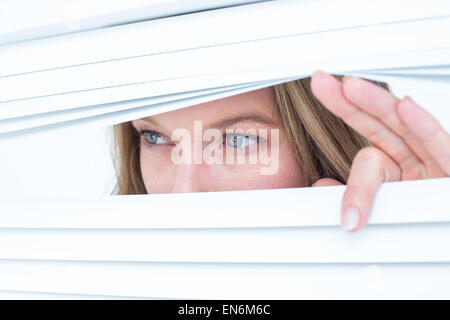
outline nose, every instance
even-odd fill
[[[176,173],[174,182],[172,190],[172,193],[200,192],[204,191],[208,191],[204,185],[202,179],[202,172],[204,168],[202,164],[178,164],[176,169]]]

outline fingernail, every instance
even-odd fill
[[[346,75],[346,76],[343,77],[341,81],[343,83],[344,83],[350,79],[351,78],[353,77],[351,76]]]
[[[342,217],[342,228],[347,231],[350,231],[356,228],[359,223],[360,218],[360,214],[357,208],[353,207],[349,207],[344,210]]]
[[[404,96],[402,100],[407,101],[411,103],[415,104],[415,103],[411,97],[407,95],[405,96]]]
[[[312,77],[320,75],[326,75],[327,73],[321,70],[317,70],[313,73]]]

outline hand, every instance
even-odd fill
[[[342,203],[341,219],[342,227],[348,231],[356,231],[362,228],[367,222],[377,190],[383,182],[410,180],[443,177],[450,177],[450,136],[431,115],[415,103],[411,98],[407,97],[400,100],[384,89],[373,84],[368,81],[354,77],[344,77],[342,83],[334,77],[318,70],[312,77],[311,87],[314,94],[321,103],[331,112],[340,118],[347,124],[369,140],[373,146],[364,148],[359,151],[353,160]],[[335,180],[327,178],[316,182],[313,186],[323,186],[342,184]]]

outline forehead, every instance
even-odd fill
[[[274,91],[272,87],[261,89],[221,99],[204,103],[189,107],[156,115],[148,118],[162,124],[179,127],[197,120],[202,120],[204,125],[208,125],[223,119],[242,116],[241,115],[254,114],[272,121],[278,122],[278,114]]]

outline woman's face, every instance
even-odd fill
[[[270,87],[149,117],[131,122],[140,135],[140,161],[143,180],[148,193],[169,193],[238,190],[302,187],[302,172],[294,157],[278,113],[273,88]]]

